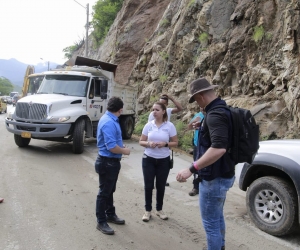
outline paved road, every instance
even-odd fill
[[[122,167],[115,196],[115,202],[118,215],[126,219],[126,225],[112,225],[116,232],[115,236],[106,236],[96,230],[95,209],[95,200],[98,189],[98,179],[94,169],[94,163],[97,153],[95,139],[90,139],[86,141],[84,153],[80,155],[74,155],[71,150],[71,144],[33,140],[28,148],[19,148],[15,145],[12,134],[6,131],[4,121],[5,114],[0,114],[0,152],[1,158],[0,173],[0,196],[5,198],[4,203],[0,204],[0,249],[8,250],[15,249],[24,249],[28,250],[43,249],[59,250],[64,249],[86,249],[90,250],[103,249],[154,249],[158,250],[171,249],[179,250],[184,249],[192,250],[201,249],[205,244],[205,233],[202,228],[198,207],[198,197],[191,197],[187,194],[192,187],[191,179],[186,183],[176,183],[175,176],[179,169],[189,166],[192,157],[181,153],[175,153],[175,167],[171,170],[168,181],[171,187],[166,187],[164,210],[169,216],[169,221],[162,221],[156,216],[148,223],[144,223],[141,219],[144,209],[143,184],[141,166],[142,149],[134,139],[125,142],[131,149],[131,155],[122,158]],[[262,249],[266,250],[299,249],[300,243],[300,235],[294,235],[283,238],[278,238],[265,234],[252,225],[246,213],[244,192],[240,191],[236,184],[229,192],[225,207],[227,234],[226,249],[234,250],[239,249]]]

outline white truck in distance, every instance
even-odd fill
[[[13,113],[8,115],[5,121],[6,127],[8,131],[14,134],[15,143],[20,147],[25,147],[29,145],[31,139],[39,139],[52,141],[69,142],[73,142],[72,149],[75,154],[79,154],[83,152],[85,138],[96,137],[97,127],[99,120],[106,110],[108,99],[113,96],[118,96],[124,101],[123,113],[119,118],[123,139],[129,139],[133,133],[135,120],[137,97],[137,91],[131,86],[119,84],[114,81],[114,76],[117,66],[115,65],[82,57],[77,57],[73,66],[67,66],[63,68],[50,71],[44,72],[44,78],[38,91],[36,94],[24,97],[19,100]]]

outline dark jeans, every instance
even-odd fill
[[[156,210],[158,211],[162,210],[165,190],[165,186],[168,176],[170,170],[169,166],[169,162],[170,158],[169,156],[165,158],[160,159],[156,159],[143,154],[142,164],[144,180],[145,200],[145,211],[152,211],[152,192],[154,188],[154,181],[156,178]]]
[[[96,205],[96,215],[98,223],[106,222],[106,215],[109,216],[115,215],[115,208],[113,204],[113,194],[116,189],[116,184],[121,165],[120,166],[120,161],[102,158],[98,156],[95,163],[95,169],[99,176],[99,191],[97,196]]]
[[[199,177],[198,172],[197,172],[192,175],[194,176],[193,183],[193,188],[199,190],[199,185],[200,181],[201,181]],[[193,153],[193,160],[196,161],[197,159],[197,146],[194,146]]]

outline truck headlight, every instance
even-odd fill
[[[15,112],[15,107],[11,108],[7,113],[7,118],[12,119],[14,119],[12,117]]]
[[[66,116],[62,117],[51,117],[49,120],[49,122],[65,122],[69,120],[70,118],[70,116]]]

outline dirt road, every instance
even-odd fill
[[[174,180],[178,170],[189,165],[191,157],[183,154],[175,153],[175,165],[170,174],[169,179],[170,187],[166,187],[164,210],[169,215],[169,220],[163,221],[154,215],[152,220],[146,223],[141,220],[144,210],[144,202],[141,160],[143,150],[136,141],[131,140],[126,142],[131,149],[131,155],[122,159],[122,167],[115,195],[115,202],[117,214],[126,220],[126,225],[111,225],[115,231],[115,235],[111,236],[104,235],[96,229],[95,206],[95,201],[98,190],[98,177],[94,170],[94,163],[97,153],[96,143],[93,139],[87,141],[84,153],[80,155],[74,155],[71,151],[71,144],[60,143],[32,140],[29,147],[20,149],[15,145],[12,134],[6,131],[4,123],[5,114],[0,114],[0,153],[1,157],[0,186],[0,196],[5,198],[4,203],[0,204],[0,249],[9,250],[13,249],[26,250],[46,249],[53,250],[69,249],[76,250],[97,250],[101,249],[110,250],[114,249],[159,250],[169,249],[178,250],[186,249],[191,250],[198,250],[205,246],[205,233],[202,227],[198,206],[198,197],[190,197],[187,193],[192,188],[191,179],[186,183],[179,183]],[[235,250],[252,250],[262,249],[266,250],[299,249],[300,239],[299,234],[283,238],[278,238],[265,234],[254,227],[246,214],[245,201],[245,194],[238,189],[236,185],[229,192],[225,208],[227,231],[226,240],[226,249]]]

